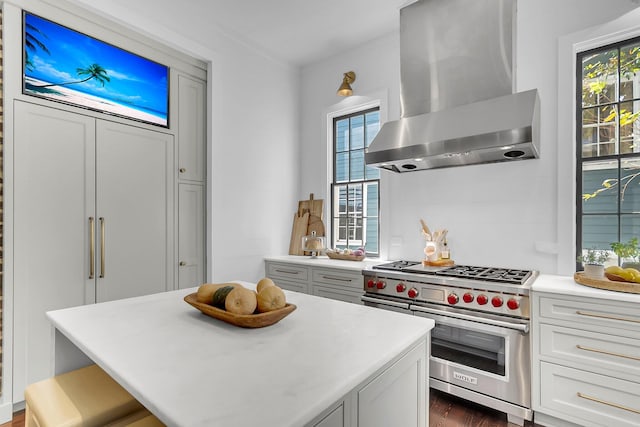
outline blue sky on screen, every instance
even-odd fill
[[[25,14],[25,22],[35,27],[38,31],[26,29],[46,46],[50,54],[37,47],[35,51],[28,51],[30,59],[34,66],[33,70],[25,69],[25,76],[56,84],[82,80],[88,76],[77,75],[77,68],[87,68],[93,64],[98,64],[105,69],[110,80],[103,86],[99,81],[92,79],[83,83],[67,85],[65,87],[160,115],[166,118],[167,114],[168,69],[164,66],[62,26],[30,14]]]

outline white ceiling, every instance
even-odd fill
[[[257,47],[275,58],[300,66],[318,61],[348,50],[368,41],[398,30],[399,26],[399,11],[401,7],[414,1],[402,0],[212,0],[191,0],[189,4],[207,15],[207,19],[231,36]]]

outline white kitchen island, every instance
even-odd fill
[[[433,320],[286,291],[287,301],[298,306],[295,311],[274,325],[256,329],[243,329],[206,316],[182,300],[197,288],[188,289],[60,310],[47,313],[55,329],[55,373],[60,373],[94,362],[98,364],[162,421],[169,426],[259,426],[263,427],[306,426],[357,426],[366,427],[395,425],[424,427],[428,425],[427,356]]]

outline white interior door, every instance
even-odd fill
[[[170,290],[174,287],[173,251],[174,229],[173,199],[174,195],[174,144],[172,135],[100,120],[97,124],[96,158],[97,210],[98,247],[96,300],[100,302]]]
[[[51,376],[51,326],[45,315],[47,311],[95,302],[95,280],[90,279],[89,217],[95,217],[95,119],[15,100],[14,147],[14,283],[14,338],[13,393],[14,401],[22,400],[24,389],[28,384]]]

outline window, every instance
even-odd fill
[[[367,255],[379,255],[379,183],[380,173],[379,169],[366,166],[364,160],[364,150],[368,147],[380,128],[380,118],[379,107],[333,118],[333,163],[332,202],[332,247],[343,249],[356,249],[364,246]]]
[[[577,161],[577,249],[579,254],[589,248],[611,250],[612,242],[625,242],[640,235],[640,37],[578,54],[577,61]],[[619,262],[612,253],[611,263]]]

